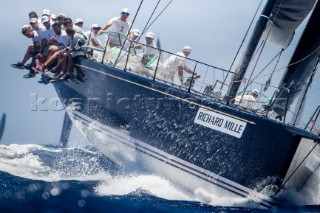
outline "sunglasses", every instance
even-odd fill
[[[92,28],[95,30],[100,30],[102,28]]]
[[[127,17],[131,14],[125,12],[122,12],[122,15]]]
[[[31,22],[28,24],[32,25],[36,24],[36,22],[32,23],[34,22]]]
[[[68,25],[72,23],[70,22],[64,22],[64,25]]]

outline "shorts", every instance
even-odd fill
[[[29,57],[33,57],[36,56],[39,52],[40,54],[40,45],[34,45],[32,53],[31,51],[29,55],[31,56]]]

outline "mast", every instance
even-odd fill
[[[242,79],[243,79],[252,57],[256,49],[263,32],[264,31],[268,21],[269,17],[271,14],[274,6],[276,2],[276,0],[268,0],[261,14],[259,19],[256,24],[255,28],[252,35],[250,39],[247,47],[242,57],[241,62],[235,70],[236,74],[232,76],[232,78],[231,82],[233,82],[229,88],[226,97],[227,102],[235,98],[237,92],[241,84]]]

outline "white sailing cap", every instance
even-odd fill
[[[128,8],[124,8],[122,11],[122,12],[127,13],[131,14],[130,13],[130,10]]]
[[[50,15],[51,19],[57,19],[57,16],[54,14],[52,14]]]
[[[92,24],[91,28],[102,28],[98,25],[100,24],[95,23],[93,24]]]
[[[42,15],[45,15],[50,16],[50,11],[48,9],[44,9]]]
[[[38,19],[36,18],[32,18],[28,21],[31,23],[37,23],[38,21]]]
[[[253,93],[257,94],[257,95],[261,92],[257,89],[253,89],[252,92]]]
[[[132,31],[135,36],[140,36],[140,30],[136,29],[133,29]]]
[[[49,17],[47,16],[43,16],[41,19],[41,23],[48,22],[49,21]]]
[[[65,18],[67,16],[63,13],[59,13],[57,16],[57,18],[62,17],[60,18]]]
[[[23,25],[22,27],[22,31],[23,31],[31,27],[32,26],[27,25]]]
[[[191,53],[191,47],[190,46],[186,46],[181,50],[187,53]]]
[[[151,38],[154,39],[154,34],[152,32],[148,32],[145,37],[147,38]]]
[[[82,23],[83,23],[83,20],[79,18],[78,17],[75,21],[75,24]]]

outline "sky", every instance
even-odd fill
[[[35,11],[41,16],[43,9],[49,9],[51,13],[57,14],[62,12],[73,19],[80,18],[84,21],[84,27],[89,28],[94,22],[103,25],[112,18],[119,15],[120,11],[126,7],[132,11],[128,21],[132,22],[141,0],[119,0],[115,1],[109,0],[92,0],[87,2],[72,0],[39,1],[33,0],[26,1],[16,0],[0,1],[2,26],[5,31],[1,36],[2,53],[0,59],[0,64],[2,75],[0,79],[0,114],[7,113],[7,125],[1,143],[6,144],[58,144],[62,127],[64,111],[56,111],[49,101],[58,98],[52,85],[38,84],[39,75],[33,79],[23,79],[22,76],[28,72],[12,68],[10,64],[15,63],[22,59],[24,52],[31,41],[21,34],[21,26],[28,23],[28,12]],[[243,37],[260,2],[256,0],[199,0],[195,1],[187,0],[174,0],[171,4],[151,27],[149,30],[154,32],[155,36],[160,38],[162,49],[172,52],[178,52],[186,45],[192,46],[191,58],[210,64],[227,69],[229,68]],[[143,2],[141,9],[133,25],[134,28],[143,29],[158,0],[149,0]],[[40,97],[48,100],[44,106],[35,110],[34,104]],[[168,4],[170,0],[162,0],[157,13]]]

